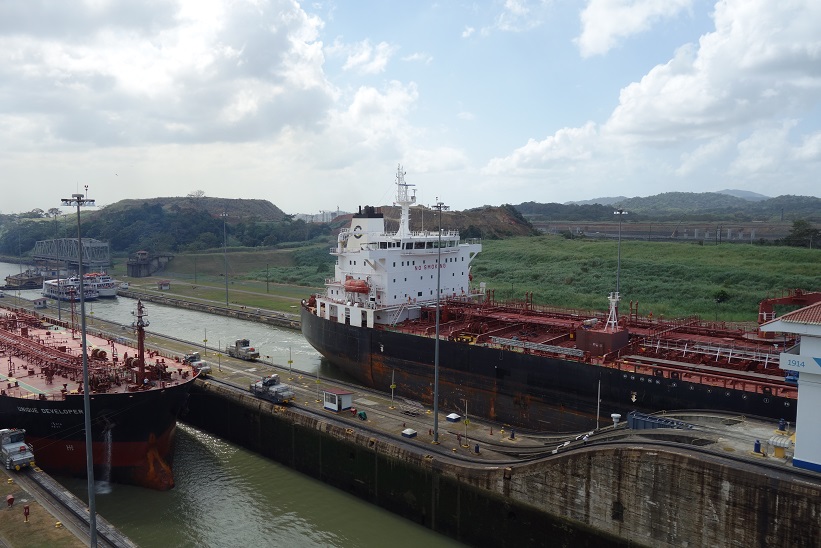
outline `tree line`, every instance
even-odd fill
[[[165,209],[159,204],[144,204],[138,207],[113,211],[81,212],[82,236],[108,242],[112,253],[131,253],[141,250],[161,251],[175,253],[219,248],[224,245],[247,247],[275,246],[286,243],[302,243],[330,237],[331,227],[327,224],[307,223],[289,216],[280,221],[265,221],[252,217],[233,222],[225,222],[197,209],[174,206]],[[45,212],[37,209],[24,214],[0,216],[0,254],[11,256],[25,255],[31,251],[37,241],[61,238],[77,238],[76,216],[72,214],[64,215],[57,208]]]

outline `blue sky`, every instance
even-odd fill
[[[199,190],[212,197],[267,199],[291,214],[391,203],[395,168],[401,163],[422,205],[440,200],[456,209],[530,201],[562,202],[608,196],[646,196],[668,191],[713,191],[734,187],[769,195],[819,195],[817,177],[821,163],[821,2],[810,0],[639,0],[436,2],[371,1],[302,3],[285,0],[93,0],[81,1],[13,0],[0,3],[0,174],[3,181],[2,214],[49,208],[86,185],[100,207],[127,198],[183,196]]]

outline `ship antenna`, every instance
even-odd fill
[[[144,307],[140,299],[138,299],[136,316],[136,320],[133,324],[137,331],[138,357],[138,376],[137,380],[139,384],[145,377],[145,327],[149,325],[149,322],[143,318],[145,318]]]
[[[400,238],[410,236],[410,228],[409,230],[410,221],[409,206],[416,202],[415,190],[413,195],[409,197],[408,188],[416,185],[407,184],[404,178],[405,174],[400,163],[398,166],[396,177],[397,191],[397,195],[395,203],[401,207],[401,212],[397,236]]]

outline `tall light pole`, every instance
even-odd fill
[[[439,211],[438,247],[437,248],[437,282],[436,305],[435,330],[434,380],[434,434],[433,443],[439,444],[438,433],[439,374],[439,357],[440,335],[440,295],[441,291],[440,287],[441,275],[441,237],[442,233],[441,222],[442,211],[449,209],[443,202],[439,202],[437,196],[437,201],[433,208]]]
[[[621,208],[619,208],[613,213],[619,216],[618,233],[617,258],[617,268],[616,291],[617,296],[620,291],[620,255],[621,233],[622,216],[628,213]]]
[[[57,300],[58,308],[58,320],[61,321],[61,308],[60,289],[60,264],[59,251],[58,232],[58,228],[57,217],[59,213],[55,208],[54,213],[55,237],[55,244],[57,267],[57,286],[58,296]]]
[[[228,284],[227,256],[227,240],[226,221],[229,214],[225,211],[220,215],[223,219],[224,237],[224,266],[225,288],[226,307],[229,307]]]
[[[76,206],[77,214],[78,271],[81,317],[81,337],[83,384],[84,412],[85,439],[87,468],[87,484],[89,504],[89,525],[90,533],[89,546],[93,548],[97,546],[96,508],[94,490],[93,455],[91,424],[90,396],[86,330],[85,305],[82,265],[83,259],[80,210],[80,206],[94,206],[95,200],[86,198],[84,194],[72,194],[71,198],[62,200],[62,206]],[[85,188],[87,194],[87,184]]]

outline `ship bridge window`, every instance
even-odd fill
[[[382,249],[387,249],[387,242],[380,242],[379,244],[379,248]]]

